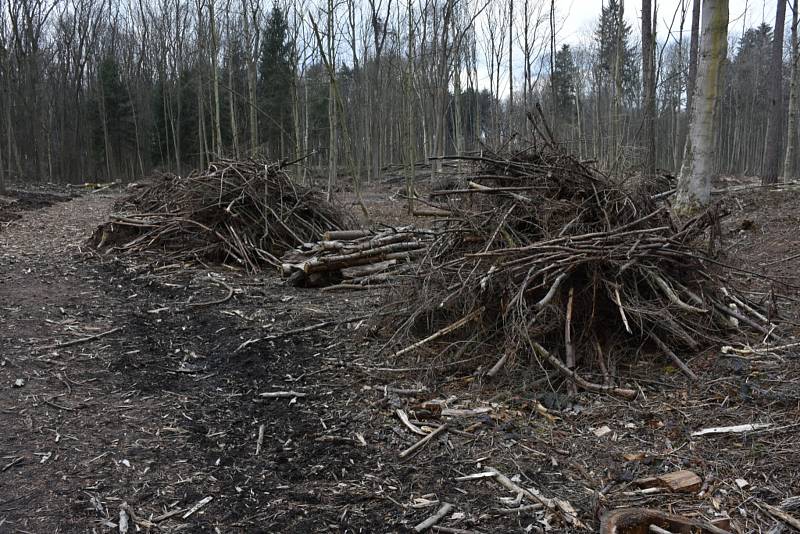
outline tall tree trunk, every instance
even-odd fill
[[[218,158],[223,154],[221,127],[219,87],[218,50],[218,37],[216,29],[215,4],[214,0],[210,0],[208,5],[210,30],[211,36],[211,60],[214,107],[213,111],[214,113],[213,119],[214,125],[214,149]]]
[[[257,28],[251,28],[250,18],[252,15],[255,20],[255,9],[248,9],[249,0],[242,0],[243,24],[244,35],[246,46],[246,60],[248,93],[249,143],[252,156],[257,152],[258,144],[258,129],[256,99],[256,66],[255,55],[258,48]]]
[[[798,139],[797,129],[798,107],[799,98],[798,97],[798,78],[800,78],[800,71],[798,68],[800,65],[800,47],[798,41],[798,0],[794,0],[792,11],[791,41],[792,53],[792,65],[789,102],[787,134],[787,143],[782,175],[785,181],[793,176],[794,168],[794,162]]]
[[[611,101],[611,118],[610,116],[611,129],[608,167],[612,170],[616,168],[620,160],[620,152],[619,148],[622,143],[623,136],[622,133],[621,103],[623,88],[623,31],[625,22],[624,17],[624,0],[620,0],[618,15],[618,19],[615,24],[616,31],[615,40],[615,51],[613,75],[613,95]]]
[[[228,72],[228,84],[229,88],[227,92],[229,105],[230,125],[233,147],[233,152],[238,160],[240,156],[240,152],[238,134],[238,127],[236,119],[235,100],[235,96],[236,94],[233,89],[234,85],[233,70],[233,58],[232,55],[229,59]]]
[[[514,94],[513,71],[513,52],[514,42],[513,38],[514,20],[514,0],[508,0],[509,12],[508,40],[509,38],[508,53],[509,56],[508,61],[509,90],[508,109],[508,124],[509,136],[513,134],[514,130],[513,126],[514,108]],[[460,71],[455,74],[460,77]]]
[[[782,148],[783,120],[783,47],[786,4],[786,0],[777,0],[776,17],[772,47],[768,82],[769,92],[769,118],[765,150],[764,173],[762,179],[762,184],[773,184],[777,183],[781,160]]]
[[[693,7],[691,25],[690,41],[689,60],[689,70],[687,84],[687,109],[690,121],[693,107],[694,92],[697,76],[699,45],[699,37],[700,15],[702,0],[693,0]]]
[[[693,106],[687,142],[673,212],[679,217],[689,216],[697,212],[710,202],[711,176],[714,152],[716,105],[719,91],[722,65],[727,55],[727,34],[729,10],[728,0],[704,0],[702,22],[703,26],[699,65],[693,99]]]
[[[644,169],[645,176],[654,176],[656,169],[655,138],[655,76],[653,26],[652,21],[652,0],[642,0],[642,52],[644,105],[643,116],[643,124],[645,152]]]
[[[407,124],[406,122],[407,136],[406,157],[408,165],[406,177],[406,193],[408,201],[407,205],[409,214],[413,214],[414,210],[415,179],[416,149],[416,139],[414,124],[415,106],[413,90],[413,81],[415,73],[414,42],[413,9],[412,0],[407,0],[408,34],[408,46],[406,74],[406,78],[404,86],[406,105],[406,112]]]
[[[328,101],[329,150],[328,157],[328,169],[327,200],[331,201],[333,197],[333,189],[336,181],[337,169],[337,115],[336,92],[336,63],[334,25],[335,7],[334,0],[328,0],[327,6],[326,35],[326,45],[324,49],[315,25],[315,34],[319,42],[320,53],[327,57],[328,64],[327,66],[329,82]]]

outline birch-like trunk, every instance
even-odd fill
[[[782,177],[786,180],[793,176],[795,155],[798,141],[797,136],[798,100],[798,78],[800,78],[800,73],[798,68],[800,65],[800,47],[798,41],[798,0],[794,0],[792,11],[791,42],[792,50],[792,70],[791,74],[788,119],[787,132],[787,144],[783,167]]]
[[[702,32],[699,63],[693,98],[693,106],[689,129],[673,212],[678,217],[690,216],[709,204],[714,153],[716,106],[720,85],[722,64],[727,54],[727,34],[729,10],[728,0],[704,0],[702,16]]]

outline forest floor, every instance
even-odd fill
[[[118,531],[122,508],[144,532],[408,532],[446,502],[454,507],[438,524],[442,532],[575,532],[555,515],[534,509],[512,510],[516,496],[491,478],[457,479],[494,468],[522,486],[568,502],[588,531],[595,531],[604,511],[624,506],[656,508],[690,517],[729,517],[733,532],[766,531],[777,523],[768,509],[800,491],[800,351],[723,354],[718,348],[682,356],[700,377],[693,385],[666,362],[634,361],[626,372],[641,394],[632,403],[596,395],[565,396],[537,382],[539,369],[509,368],[493,382],[484,381],[477,362],[450,366],[421,361],[404,373],[385,370],[408,362],[384,361],[380,338],[359,320],[240,346],[247,341],[323,322],[378,314],[385,290],[325,292],[288,287],[272,272],[253,277],[227,268],[179,265],[152,267],[145,258],[118,258],[89,251],[85,241],[107,217],[117,196],[106,191],[66,200],[63,190],[29,209],[0,197],[0,449],[0,532],[65,533]],[[723,224],[722,258],[748,270],[768,274],[781,284],[744,273],[732,277],[731,284],[758,294],[775,291],[784,343],[793,343],[800,331],[800,191],[751,188],[728,193],[732,213]],[[399,452],[420,440],[398,419],[397,410],[429,415],[431,426],[446,419],[440,412],[418,409],[425,400],[468,412],[448,418],[450,427],[416,454],[401,460]],[[640,491],[633,480],[681,469],[693,470],[702,480],[702,489],[686,493]],[[366,200],[391,222],[403,220],[401,203],[391,201],[388,187],[369,191]],[[754,432],[693,437],[691,433],[705,427],[766,423],[770,425]],[[261,393],[296,391],[296,395],[274,398]],[[235,290],[231,299],[212,305],[226,295],[226,284]],[[541,416],[538,402],[554,417]]]

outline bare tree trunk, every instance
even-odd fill
[[[415,50],[413,16],[413,7],[412,0],[407,0],[408,34],[408,50],[406,80],[405,79],[406,113],[407,121],[406,125],[407,133],[407,137],[406,156],[408,164],[408,168],[406,178],[406,194],[408,198],[408,213],[413,215],[414,209],[415,179],[416,149],[416,138],[414,125],[415,107],[413,89],[413,81],[415,73]]]
[[[554,76],[556,39],[555,38],[555,0],[551,0],[549,16],[550,30],[550,86],[552,98],[552,117],[551,122],[555,125],[557,95],[556,94],[555,80]]]
[[[509,135],[513,135],[514,129],[513,123],[514,111],[514,94],[513,71],[513,52],[514,42],[513,38],[514,20],[514,0],[508,0],[509,14],[508,38],[509,42],[508,47],[509,90],[508,107],[508,125]]]
[[[333,197],[333,188],[336,182],[337,168],[337,112],[335,84],[336,64],[334,26],[334,0],[328,0],[327,27],[327,54],[331,65],[329,69],[329,99],[328,103],[329,143],[329,161],[327,195],[327,200],[331,201]]]
[[[797,131],[798,103],[800,100],[798,97],[798,78],[800,78],[800,72],[798,68],[800,65],[800,47],[798,41],[798,0],[794,0],[792,10],[791,42],[792,52],[792,65],[789,102],[787,134],[787,143],[782,175],[785,181],[793,176],[795,155],[797,148]]]
[[[214,149],[217,157],[221,156],[223,152],[222,141],[220,111],[218,59],[218,37],[216,29],[215,3],[214,0],[209,0],[208,8],[211,39],[211,57],[212,79],[214,104]]]
[[[642,54],[644,103],[643,122],[645,157],[643,169],[645,176],[654,176],[656,171],[655,136],[655,83],[654,46],[652,16],[652,0],[642,0]]]
[[[687,85],[687,109],[689,116],[690,121],[693,108],[693,99],[697,75],[699,46],[699,31],[701,6],[702,0],[693,0],[693,7],[691,25],[690,45],[689,56],[689,69]]]
[[[614,86],[611,102],[611,115],[610,120],[611,128],[608,169],[616,169],[620,159],[620,153],[619,149],[623,138],[622,134],[621,103],[623,87],[623,30],[625,22],[624,19],[624,0],[620,0],[618,15],[618,19],[615,24],[616,31],[615,42],[616,40],[613,75],[613,82]]]
[[[780,166],[780,158],[782,146],[783,122],[783,48],[786,0],[777,0],[776,17],[773,39],[768,83],[769,91],[769,118],[765,150],[764,173],[762,180],[762,184],[772,184],[777,183]]]
[[[685,24],[686,7],[685,0],[681,1],[681,16],[678,37],[678,64],[679,78],[677,92],[674,97],[675,98],[674,109],[674,133],[672,151],[672,169],[679,169],[681,156],[680,149],[683,145],[680,141],[681,139],[681,115],[680,102],[684,84],[683,67],[683,32]]]
[[[258,28],[256,23],[257,17],[257,8],[251,4],[248,8],[249,0],[242,0],[243,26],[246,49],[246,66],[247,70],[249,131],[250,153],[255,154],[258,148],[258,127],[256,101],[256,66],[255,59],[259,45],[258,34]],[[251,25],[251,16],[253,20]]]
[[[699,65],[695,87],[689,133],[673,211],[678,217],[685,217],[694,214],[709,203],[715,136],[716,104],[720,87],[721,69],[727,54],[728,0],[704,0],[702,22],[703,26]]]

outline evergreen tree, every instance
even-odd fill
[[[616,65],[618,49],[619,49],[623,96],[624,100],[628,102],[635,101],[637,91],[639,84],[639,67],[637,59],[635,46],[630,44],[632,32],[631,26],[624,21],[622,8],[618,0],[608,0],[607,4],[602,7],[598,28],[595,33],[595,39],[598,45],[598,64],[600,77],[605,85],[613,82]]]
[[[574,111],[576,68],[571,49],[569,45],[564,44],[560,50],[555,54],[554,66],[552,76],[552,81],[554,104],[557,116],[563,118],[571,117]]]
[[[267,116],[259,121],[263,143],[266,147],[268,156],[276,158],[287,154],[292,143],[291,99],[293,79],[293,66],[288,24],[284,13],[275,3],[265,29],[261,48],[259,70],[259,102],[261,110]]]

